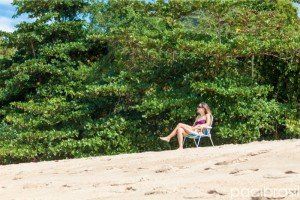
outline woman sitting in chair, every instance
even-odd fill
[[[194,122],[193,126],[188,125],[183,123],[179,123],[176,127],[168,136],[164,137],[160,137],[160,139],[164,141],[169,142],[171,138],[177,135],[179,146],[178,150],[179,149],[183,149],[183,137],[189,134],[190,133],[198,133],[202,134],[203,128],[209,127],[211,126],[212,118],[212,114],[208,104],[204,103],[200,103],[197,108],[197,113],[199,114],[196,118],[195,122]]]

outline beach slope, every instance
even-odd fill
[[[292,140],[266,141],[232,145],[234,144],[211,147],[190,148],[179,151],[175,150],[169,151],[138,153],[65,160],[30,163],[0,166],[0,194],[1,200],[8,199],[86,199],[94,200],[115,199],[129,200],[136,199],[259,199],[300,199],[300,139]]]

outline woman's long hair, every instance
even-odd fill
[[[203,107],[205,110],[205,114],[210,114],[212,117],[212,113],[210,108],[207,103],[202,102],[197,106],[199,107]],[[201,117],[200,113],[196,113],[198,114],[196,118],[197,121],[200,117],[201,119]]]
[[[205,110],[205,114],[211,114],[212,115],[211,109],[210,108],[207,103],[202,102],[198,105],[201,107],[202,106]]]

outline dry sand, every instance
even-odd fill
[[[174,150],[170,151],[140,153],[77,159],[0,166],[0,199],[86,199],[94,200],[117,199],[210,199],[300,199],[300,140],[295,140],[270,141],[256,142],[240,145],[228,145],[185,149],[181,151]]]

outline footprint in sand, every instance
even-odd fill
[[[222,196],[227,194],[220,192],[219,192],[213,189],[214,190],[210,190],[206,192],[209,194],[214,194],[221,195]]]
[[[265,150],[261,150],[257,152],[252,152],[246,155],[249,156],[256,156],[262,154],[264,154],[269,152],[271,151],[267,149]]]
[[[286,174],[298,174],[298,173],[291,170],[289,170],[284,173]]]
[[[258,171],[260,169],[246,169],[244,170],[240,169],[236,169],[232,171],[228,174],[242,175],[251,173],[255,171]]]
[[[143,195],[149,196],[147,195],[154,195],[163,194],[167,194],[168,192],[167,191],[158,190],[154,191],[147,192]]]
[[[188,166],[175,166],[179,169],[187,169],[191,167]]]
[[[139,170],[147,169],[149,168],[139,167],[136,169]]]
[[[251,200],[270,200],[270,198],[264,197],[251,197]],[[272,197],[272,199],[273,199],[273,198]],[[275,200],[275,199],[274,198],[274,200]]]
[[[113,167],[108,167],[104,170],[113,170],[115,168]]]
[[[155,169],[155,173],[166,173],[173,170],[173,167],[168,165],[164,165],[166,166],[163,166],[160,168],[156,170]]]
[[[70,188],[71,186],[67,184],[63,184],[65,185],[62,185],[62,187],[66,188]]]
[[[50,185],[46,183],[44,184],[40,184],[28,183],[24,185],[23,184],[23,189],[31,189],[42,188],[47,186]]]
[[[203,199],[205,197],[201,196],[196,196],[192,197],[192,196],[189,197],[187,196],[182,197],[185,199]]]
[[[111,186],[121,186],[133,184],[135,183],[115,183],[110,185]]]
[[[148,178],[143,177],[141,178],[140,178],[139,182],[148,181],[150,179]]]
[[[96,187],[94,188],[101,186],[101,183],[95,183],[91,185],[93,186],[91,187]]]
[[[144,195],[148,196],[149,195],[165,194],[169,193],[169,191],[165,190],[162,189],[162,187],[155,187],[157,188],[153,188],[152,191],[144,193]]]
[[[271,150],[260,150],[262,151],[248,153],[246,156],[241,156],[243,157],[231,160],[228,160],[215,163],[215,165],[225,165],[239,163],[248,161],[248,158],[246,157],[250,157],[255,156],[269,152]]]
[[[81,173],[93,171],[94,170],[89,169],[85,169],[83,170],[72,172],[67,173],[70,175],[75,174],[80,174]]]
[[[21,176],[16,176],[11,180],[19,180],[24,178]]]
[[[130,186],[128,188],[127,186],[125,190],[128,191],[136,191],[137,189]]]
[[[263,177],[269,179],[278,179],[287,178],[287,176],[278,175],[266,174],[268,175],[264,175]]]
[[[150,191],[152,192],[147,192],[143,195],[154,195],[161,194],[165,194],[168,192],[162,191]]]
[[[248,159],[246,158],[237,158],[239,159],[228,160],[215,163],[215,165],[225,165],[239,163],[248,161]]]

